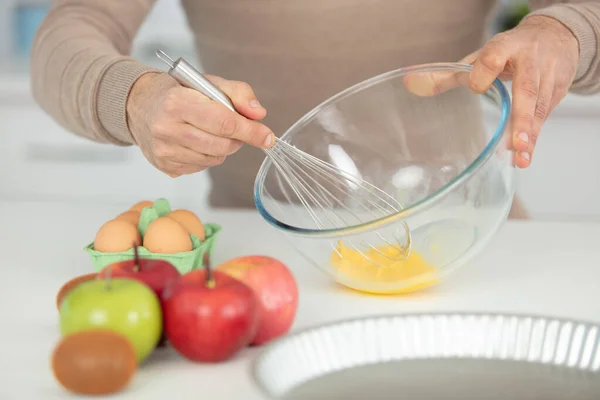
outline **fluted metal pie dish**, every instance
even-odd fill
[[[593,323],[537,316],[488,314],[458,314],[427,314],[371,317],[333,323],[290,335],[268,346],[254,361],[252,371],[255,381],[267,398],[292,400],[307,399],[345,400],[360,399],[370,400],[389,399],[434,400],[442,399],[513,400],[600,400],[600,327]]]

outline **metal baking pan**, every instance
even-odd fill
[[[424,400],[452,399],[469,400],[600,400],[600,327],[592,323],[536,316],[456,313],[452,314],[424,314],[372,317],[339,322],[313,328],[285,337],[269,345],[254,361],[252,371],[254,379],[267,398],[291,400],[350,400],[355,399],[368,400],[391,399]]]

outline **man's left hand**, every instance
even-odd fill
[[[551,112],[566,95],[575,77],[579,59],[579,45],[576,38],[569,29],[556,20],[543,16],[526,17],[516,28],[497,34],[480,49],[464,58],[461,63],[473,65],[470,74],[452,72],[416,73],[405,76],[404,82],[408,90],[420,96],[432,96],[458,86],[469,86],[473,92],[482,93],[488,90],[496,78],[503,80],[512,80],[512,108],[510,125],[515,164],[522,169],[528,167],[542,126]]]
[[[485,92],[497,77],[503,80],[512,79],[512,92],[513,102],[511,123],[516,165],[521,168],[528,167],[542,126],[551,112],[566,95],[575,77],[579,58],[579,45],[577,40],[568,28],[552,18],[541,16],[532,16],[511,30],[496,35],[486,43],[484,47],[466,57],[462,62],[472,64],[473,68],[469,77],[469,87],[476,93]]]

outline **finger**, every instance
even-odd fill
[[[554,81],[553,74],[549,74],[544,78],[540,78],[539,91],[534,113],[534,123],[533,129],[528,137],[521,134],[515,141],[514,146],[516,153],[516,164],[521,168],[525,168],[531,165],[533,154],[543,125],[550,113],[557,103],[553,103]]]
[[[226,157],[205,156],[203,160],[199,163],[189,164],[177,161],[170,161],[168,165],[170,165],[171,170],[181,174],[181,175],[194,173],[202,171],[208,168],[220,165],[226,160]]]
[[[500,77],[511,57],[514,52],[510,41],[503,40],[503,36],[498,36],[490,40],[479,52],[476,59],[473,63],[473,68],[470,74],[469,86],[474,93],[485,93],[493,83],[496,78]]]
[[[194,162],[192,163],[181,162],[180,158],[174,159],[159,159],[156,164],[159,169],[171,176],[177,176],[195,173],[202,171],[208,168],[222,164],[225,161],[226,157],[217,157],[204,155],[200,157],[195,157]],[[182,150],[179,148],[178,152]]]
[[[534,128],[529,136],[522,135],[515,138],[514,149],[518,151],[528,151],[532,153],[537,143],[537,139],[543,125],[550,113],[557,103],[553,100],[554,84],[555,80],[553,74],[550,73],[540,77],[540,81],[537,99],[534,114]]]
[[[207,168],[207,166],[190,164],[184,164],[174,161],[161,159],[152,163],[157,169],[163,172],[172,178],[176,178],[182,175],[191,174],[203,171]]]
[[[217,102],[211,101],[206,101],[205,98],[199,98],[194,94],[187,92],[181,95],[180,115],[183,121],[188,123],[202,131],[229,139],[237,140],[259,148],[270,148],[274,143],[275,137],[273,132],[267,127],[259,122],[248,119],[237,113],[233,112]]]
[[[434,96],[460,86],[464,86],[468,84],[468,72],[462,71],[438,71],[434,72],[428,72],[410,73],[403,77],[403,82],[407,90],[418,96],[425,97]]]
[[[160,168],[164,170],[165,166],[173,162],[181,164],[196,165],[207,167],[221,164],[225,159],[226,155],[211,155],[198,152],[176,143],[163,140],[157,140],[153,143],[151,151],[156,165]],[[207,134],[206,136],[212,136]]]
[[[408,91],[418,96],[425,97],[434,96],[442,93],[459,86],[464,86],[468,81],[468,73],[461,71],[438,70],[433,72],[419,72],[409,73],[403,77],[403,83]],[[475,57],[478,52],[473,52],[459,62],[469,64]]]
[[[185,123],[176,125],[173,129],[171,138],[169,140],[174,144],[181,146],[185,151],[185,158],[193,160],[194,154],[216,156],[228,156],[238,151],[242,147],[242,142],[238,140],[226,138],[214,135],[198,129],[190,124]],[[178,161],[187,162],[183,160],[184,155],[179,155],[182,159]],[[191,164],[195,161],[189,161]]]
[[[255,120],[261,120],[266,116],[267,112],[265,108],[260,103],[253,89],[248,83],[244,82],[228,80],[217,76],[209,75],[205,75],[205,77],[225,92],[231,99],[237,111],[248,118]]]
[[[183,175],[188,175],[200,172],[206,169],[208,167],[197,165],[183,164],[175,162],[170,162],[167,164],[165,164],[159,168],[169,176],[173,178],[179,177]]]
[[[536,113],[540,91],[540,73],[533,60],[527,54],[515,63],[515,70],[512,88],[513,100],[512,114],[513,142],[526,142],[528,147],[526,151],[519,151],[515,160],[517,165],[521,168],[527,167],[531,161],[531,150],[535,145],[540,127]]]

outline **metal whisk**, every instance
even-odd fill
[[[263,150],[276,168],[283,194],[291,204],[298,203],[291,201],[290,194],[295,195],[317,227],[322,230],[329,226],[339,229],[357,225],[397,213],[403,209],[396,199],[384,191],[364,180],[316,157],[300,150],[280,138],[276,138],[274,146]],[[221,90],[208,80],[188,62],[181,58],[174,60],[159,49],[155,54],[170,67],[168,73],[182,85],[200,92],[211,99],[220,103],[232,111],[238,113],[230,98]],[[361,247],[371,249],[386,258],[393,260],[403,260],[410,254],[411,238],[408,226],[403,222],[404,233],[396,229],[392,239],[384,238],[380,232],[374,234],[384,243],[396,249],[396,254],[383,253],[379,248],[363,241]],[[353,241],[347,240],[349,246],[367,259],[371,259]],[[357,206],[358,212],[347,205],[348,200]],[[291,194],[284,189],[284,181],[291,190]],[[337,249],[332,245],[338,255],[342,256]]]

